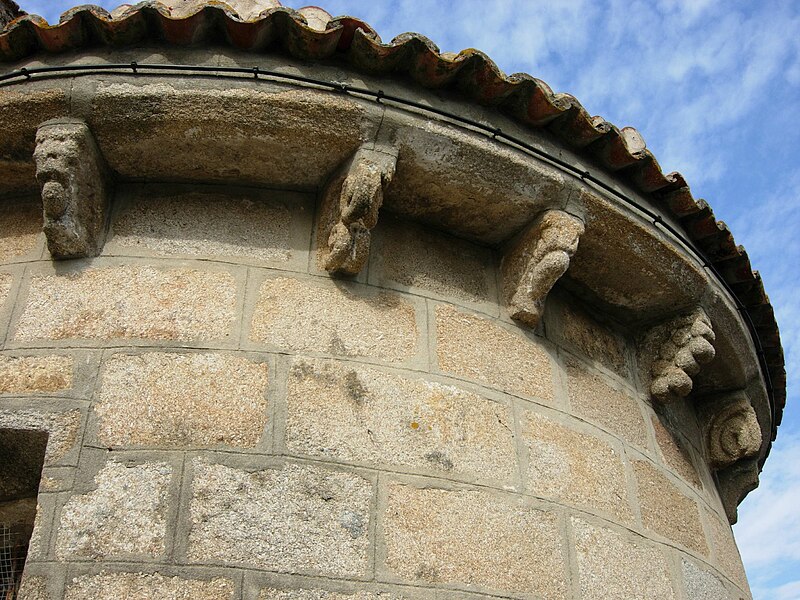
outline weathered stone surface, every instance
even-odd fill
[[[13,278],[12,274],[8,273],[0,273],[0,307],[5,304],[7,299],[13,282]]]
[[[0,184],[0,190],[4,190],[31,192],[37,192],[37,185],[35,177],[35,167],[31,161],[6,156],[0,156],[0,169],[4,173],[4,177]],[[33,131],[35,134],[35,125]]]
[[[578,200],[585,210],[586,231],[581,237],[580,245],[570,264],[569,277],[593,292],[595,305],[607,304],[629,319],[633,316],[650,318],[694,305],[707,289],[707,277],[701,268],[669,239],[659,235],[651,223],[644,223],[632,217],[630,210],[620,210],[610,201],[591,191],[582,189]]]
[[[95,477],[96,489],[85,494],[72,496],[61,511],[56,550],[57,557],[62,560],[74,557],[85,557],[94,559],[151,558],[162,556],[165,549],[167,501],[167,493],[173,469],[166,463],[147,463],[131,466],[110,460]]]
[[[17,600],[50,600],[50,595],[48,594],[46,581],[43,577],[23,575],[19,592],[18,591]]]
[[[511,317],[531,327],[536,327],[542,315],[547,295],[558,280],[568,269],[571,258],[577,250],[579,239],[584,230],[584,225],[579,219],[561,210],[550,210],[542,213],[511,247],[506,251],[501,264],[501,274],[503,282],[503,296]]]
[[[738,506],[745,496],[758,486],[760,472],[757,457],[740,460],[728,467],[717,472],[717,485],[719,496],[730,524],[735,524],[738,519]]]
[[[552,600],[568,598],[565,566],[566,552],[562,545],[561,529],[556,515],[527,506],[522,499],[510,500],[493,496],[483,491],[427,489],[396,483],[389,486],[383,530],[386,546],[386,567],[396,576],[411,581],[478,587],[482,589],[524,594]]]
[[[347,275],[355,275],[362,269],[368,260],[371,236],[371,231],[377,223],[379,210],[383,202],[384,191],[394,176],[397,154],[397,150],[391,147],[373,148],[362,146],[341,170],[327,184],[322,197],[317,235],[320,265],[329,272]]]
[[[401,362],[415,355],[417,347],[417,327],[414,307],[396,295],[385,293],[367,296],[357,295],[348,289],[335,286],[329,283],[305,282],[294,279],[277,278],[266,280],[262,285],[254,314],[250,338],[290,350],[382,359],[391,362]]]
[[[34,165],[31,157],[35,148],[35,136],[38,126],[49,119],[69,114],[68,83],[60,90],[58,83],[49,82],[46,86],[34,85],[18,87],[15,91],[7,87],[0,96],[0,170],[3,174],[0,190],[35,192],[37,188]]]
[[[237,185],[266,184],[275,189],[313,189],[322,184],[325,177],[356,151],[375,124],[367,118],[367,111],[361,103],[345,95],[333,95],[325,91],[259,85],[256,89],[207,80],[202,87],[184,77],[156,83],[101,82],[93,99],[91,126],[110,164],[122,177],[156,181],[234,181]]]
[[[702,484],[690,452],[688,443],[681,437],[668,429],[657,416],[652,416],[651,420],[655,434],[657,446],[666,465],[697,489],[702,489]]]
[[[41,206],[31,203],[24,204],[8,204],[0,208],[0,264],[24,257],[32,252],[36,246],[38,238],[43,226]]]
[[[711,572],[700,567],[693,562],[683,559],[682,561],[682,575],[685,597],[694,600],[728,600],[731,598],[723,582],[715,575]]]
[[[40,392],[52,392],[69,389],[72,385],[73,369],[73,359],[68,356],[26,356],[20,357],[0,356],[0,394],[22,394]]]
[[[670,581],[668,562],[662,551],[644,544],[642,538],[627,538],[620,534],[605,528],[595,526],[578,518],[572,518],[580,588],[580,599],[585,600],[675,600],[677,596]]]
[[[398,220],[388,220],[384,217],[377,229],[380,233],[376,240],[380,246],[370,265],[370,282],[374,284],[423,290],[440,297],[478,303],[488,301],[491,289],[490,278],[494,278],[494,270],[491,263],[491,253],[489,249],[436,231]]]
[[[125,266],[90,269],[61,275],[36,274],[32,279],[26,306],[17,326],[16,341],[28,341],[40,339],[101,339],[220,340],[230,335],[235,318],[236,283],[230,273],[181,269],[160,270],[150,267]]]
[[[48,439],[45,460],[45,464],[52,464],[58,462],[74,447],[80,427],[82,418],[79,410],[74,410],[62,412],[50,412],[34,410],[23,410],[5,409],[0,411],[0,427],[14,429],[44,431],[48,432]]]
[[[50,533],[50,514],[47,512],[47,520],[43,519],[45,514],[41,506],[36,499],[31,498],[29,501],[33,506],[32,512],[34,516],[33,522],[33,526],[29,542],[28,557],[34,560],[42,558],[43,546],[43,535],[46,535],[48,540]]]
[[[744,458],[753,457],[758,454],[762,441],[761,429],[753,407],[744,392],[735,392],[705,400],[698,408],[698,418],[703,429],[708,459],[712,467],[719,469],[727,467]]]
[[[559,302],[550,303],[557,318],[556,327],[551,329],[548,322],[548,337],[555,340],[591,360],[597,361],[605,367],[624,377],[628,375],[628,361],[625,340],[610,328],[571,302],[559,298]]]
[[[703,440],[697,417],[695,399],[692,395],[692,397],[666,404],[658,404],[654,407],[650,405],[645,404],[644,409],[649,416],[656,414],[667,423],[676,434],[680,434],[691,443],[693,447],[699,449],[703,448]]]
[[[155,599],[164,600],[233,600],[235,587],[231,580],[220,577],[207,580],[170,577],[157,573],[102,573],[95,575],[84,575],[73,579],[68,585],[64,596],[65,600],[148,600]]]
[[[699,398],[716,394],[723,390],[747,389],[750,399],[760,416],[769,414],[764,386],[759,384],[762,389],[759,393],[753,395],[753,382],[761,378],[758,354],[751,351],[752,339],[747,327],[742,327],[742,317],[728,293],[722,290],[711,287],[704,301],[704,308],[711,320],[716,337],[714,343],[715,359],[703,367],[701,377],[696,378],[693,388],[693,398]],[[766,329],[759,335],[766,336]],[[756,277],[756,281],[761,281],[760,277]]]
[[[361,577],[365,575],[369,559],[370,500],[373,486],[361,476],[322,468],[288,465],[279,468],[252,472],[195,460],[192,494],[188,555],[190,561],[202,563],[223,563],[286,572],[299,572],[341,577]]]
[[[709,528],[709,539],[713,552],[713,564],[742,589],[749,593],[749,587],[743,564],[730,525],[710,511],[706,510],[706,522]]]
[[[441,305],[436,307],[437,353],[440,370],[459,376],[476,380],[509,393],[532,397],[546,403],[552,403],[554,399],[551,364],[547,352],[534,341],[526,338],[522,332],[513,332],[488,319],[461,312],[450,306]]]
[[[501,243],[525,227],[535,216],[548,208],[564,206],[573,190],[565,175],[560,171],[502,144],[498,144],[485,136],[430,119],[420,122],[419,118],[400,111],[387,109],[382,117],[382,127],[387,131],[397,127],[396,139],[399,147],[398,165],[394,183],[386,192],[385,205],[393,212],[432,224],[459,236],[493,245]],[[464,111],[463,103],[455,110]],[[478,120],[486,117],[474,115]],[[435,96],[429,96],[436,103]]]
[[[44,229],[50,254],[55,258],[73,258],[95,256],[101,251],[104,242],[109,200],[109,176],[105,162],[86,123],[80,120],[62,120],[45,122],[37,129],[34,157],[36,164],[36,177],[40,185],[44,214]]]
[[[629,504],[624,467],[619,453],[609,444],[592,435],[569,428],[539,414],[527,411],[522,420],[522,435],[529,454],[527,477],[528,492],[554,500],[570,503],[589,511],[599,511],[622,523],[630,523],[633,517]]]
[[[290,451],[340,460],[400,466],[458,474],[509,483],[516,471],[516,453],[513,442],[511,409],[508,405],[494,402],[452,386],[401,377],[363,368],[353,368],[342,364],[300,360],[290,371],[288,386],[287,446]]]
[[[648,447],[646,426],[639,403],[632,393],[612,387],[603,376],[581,367],[576,361],[567,360],[568,387],[570,405],[574,414],[595,422],[630,443],[643,448]]]
[[[386,592],[373,592],[362,590],[351,593],[334,592],[320,589],[284,589],[266,588],[261,591],[258,600],[399,600],[405,597],[399,595]]]
[[[244,193],[186,192],[158,192],[146,187],[139,193],[132,191],[133,198],[114,224],[113,245],[124,251],[129,248],[144,249],[159,255],[234,258],[242,257],[270,261],[284,262],[291,257],[290,236],[291,214],[287,207],[277,202],[267,202],[249,197]]]
[[[98,438],[104,446],[152,446],[173,448],[227,446],[250,448],[259,443],[267,418],[266,388],[268,381],[267,366],[229,354],[205,354],[148,353],[132,355],[116,354],[105,363],[100,394],[94,409],[98,417]]]
[[[45,492],[52,492],[65,491],[71,489],[72,482],[72,478],[67,476],[54,476],[43,474],[39,483],[39,490]],[[69,474],[74,475],[74,471]]]
[[[636,477],[643,524],[649,529],[661,535],[703,555],[708,555],[708,548],[700,519],[699,507],[696,502],[688,497],[657,468],[648,461],[634,460],[633,466]]]
[[[649,386],[652,396],[661,402],[666,403],[688,396],[692,389],[693,383],[691,377],[699,373],[701,365],[709,363],[715,356],[714,345],[715,337],[710,320],[702,308],[697,308],[693,312],[656,327],[646,335],[644,340],[640,345],[644,357],[643,364],[648,365],[652,379]]]

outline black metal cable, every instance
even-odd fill
[[[767,390],[772,424],[772,439],[777,431],[774,390],[765,357],[765,353],[753,321],[747,309],[713,264],[695,244],[654,211],[642,205],[615,188],[565,160],[504,132],[499,128],[435,107],[377,90],[303,76],[262,69],[258,67],[239,67],[200,65],[140,64],[134,61],[129,63],[88,64],[23,68],[0,75],[0,86],[22,83],[33,80],[35,75],[64,76],[103,73],[127,75],[131,72],[136,75],[146,71],[172,71],[202,74],[227,74],[237,78],[244,78],[267,82],[275,80],[312,86],[343,94],[369,97],[380,103],[388,102],[401,107],[408,107],[445,118],[449,122],[464,125],[484,133],[492,139],[524,151],[560,168],[581,180],[589,182],[648,217],[654,225],[668,232],[696,257],[706,270],[710,271],[733,300],[738,312],[742,315],[754,344]],[[767,455],[772,444],[770,438]]]

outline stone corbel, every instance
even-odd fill
[[[691,313],[674,319],[651,330],[647,336],[644,346],[647,352],[653,357],[650,370],[651,379],[650,388],[651,396],[663,403],[668,403],[688,396],[693,386],[692,377],[699,373],[701,365],[709,363],[716,356],[713,344],[715,337],[709,317],[702,308],[698,308]]]
[[[577,249],[580,237],[584,231],[584,225],[581,220],[561,210],[548,210],[538,217],[534,222],[508,250],[504,255],[501,266],[504,299],[512,318],[534,328],[542,316],[547,295],[559,278],[567,271],[572,257]]]
[[[745,497],[759,485],[759,470],[757,458],[747,458],[739,461],[724,469],[717,472],[717,486],[722,504],[730,524],[735,524],[738,519],[738,506]]]
[[[703,430],[709,463],[716,470],[724,469],[745,458],[752,458],[758,454],[762,441],[762,432],[755,411],[743,390],[715,397],[698,405],[698,416]]]
[[[716,471],[717,485],[722,503],[731,524],[737,521],[737,506],[747,494],[758,486],[759,469],[758,458],[762,442],[762,434],[755,410],[744,391],[737,391],[706,399],[699,404],[697,410],[709,465]]]
[[[34,155],[36,166],[36,176],[41,188],[44,217],[44,229],[50,254],[54,259],[65,259],[96,256],[101,252],[105,237],[110,181],[108,169],[91,132],[84,121],[69,119],[60,119],[43,123],[37,131]]]
[[[384,191],[393,178],[398,151],[394,148],[361,147],[352,158],[327,184],[323,194],[317,233],[319,242],[319,262],[324,269],[333,274],[356,275],[366,263],[369,253],[371,230],[377,223],[379,210],[382,204]]]

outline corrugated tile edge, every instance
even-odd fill
[[[726,224],[716,220],[707,202],[695,199],[680,173],[664,174],[652,153],[646,148],[640,135],[632,128],[621,129],[599,117],[592,117],[572,95],[554,93],[547,84],[526,74],[504,75],[486,55],[471,48],[456,54],[444,54],[426,37],[411,33],[401,35],[385,45],[370,26],[353,17],[339,17],[329,20],[324,30],[310,27],[303,12],[283,7],[266,9],[256,18],[245,22],[225,2],[211,0],[182,18],[173,18],[170,9],[158,2],[143,2],[113,14],[95,6],[79,6],[63,14],[59,25],[52,26],[38,16],[26,15],[13,20],[0,34],[0,62],[17,61],[41,52],[58,53],[99,46],[126,47],[152,41],[182,46],[221,44],[256,53],[278,51],[303,60],[320,60],[340,56],[356,69],[369,74],[405,74],[425,88],[452,88],[477,104],[494,107],[527,127],[546,130],[608,171],[616,174],[653,199],[683,224],[688,236],[715,266],[749,313],[762,346],[772,385],[776,416],[771,436],[774,441],[786,401],[786,377],[783,352],[778,326],[759,274],[752,270],[746,250],[736,244]]]

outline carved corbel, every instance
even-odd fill
[[[97,256],[103,247],[108,209],[109,174],[104,160],[86,123],[78,120],[59,120],[43,123],[37,131],[34,157],[36,164],[36,176],[41,188],[44,217],[44,230],[51,257],[58,259]]]
[[[319,260],[322,267],[332,274],[355,275],[362,269],[367,260],[369,253],[371,230],[377,223],[379,210],[383,201],[383,195],[395,172],[397,154],[394,148],[369,148],[361,147],[350,161],[327,184],[323,194],[318,230],[319,250]]]
[[[745,393],[741,391],[716,397],[702,403],[698,408],[698,415],[703,429],[709,462],[714,469],[723,469],[745,458],[751,458],[758,454],[762,441],[762,432],[755,411]]]
[[[688,396],[693,386],[692,377],[699,372],[701,366],[710,362],[716,356],[713,344],[715,337],[709,317],[702,308],[698,308],[690,314],[676,318],[665,324],[659,325],[649,333],[645,345],[653,357],[650,372],[652,378],[650,388],[651,395],[661,402],[666,403]]]
[[[561,210],[548,210],[541,215],[508,250],[504,255],[501,266],[504,297],[511,317],[533,328],[538,324],[543,312],[547,295],[559,278],[567,271],[572,257],[577,249],[580,237],[584,231],[584,225],[581,220]]]
[[[730,524],[735,524],[738,519],[737,507],[745,497],[759,485],[759,472],[758,461],[755,457],[741,460],[726,468],[717,472],[717,481],[720,498]]]

